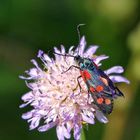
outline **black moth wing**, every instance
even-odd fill
[[[124,94],[115,86],[114,85],[110,78],[104,73],[105,72],[100,69],[98,69],[98,71],[101,77],[105,78],[107,80],[108,84],[108,85],[110,89],[113,93],[113,95],[114,97],[119,96],[124,96]]]
[[[94,100],[95,106],[96,104],[98,108],[105,114],[110,114],[112,112],[113,108],[113,103],[114,105],[113,98],[112,97],[106,94],[102,94],[102,95],[97,92],[93,92],[95,93],[90,93],[92,96]],[[99,104],[98,99],[103,99],[102,103],[100,103]],[[109,104],[105,101],[108,100],[111,102]]]

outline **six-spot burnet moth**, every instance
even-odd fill
[[[92,59],[88,58],[80,57],[82,56],[78,55],[78,51],[76,56],[67,54],[60,54],[55,52],[55,54],[60,55],[67,57],[74,57],[74,60],[77,62],[78,66],[73,65],[69,67],[66,71],[62,72],[64,73],[68,71],[72,68],[76,68],[80,70],[80,73],[81,75],[77,77],[77,81],[80,88],[81,90],[82,88],[79,81],[80,78],[83,78],[84,82],[85,82],[88,89],[88,92],[92,97],[94,101],[94,102],[102,112],[106,114],[110,114],[112,112],[113,108],[113,99],[114,99],[119,96],[123,96],[123,93],[116,87],[108,76],[100,69],[98,67],[94,62]],[[79,38],[80,41],[80,36],[79,29],[78,29],[82,24],[78,25],[77,27]]]

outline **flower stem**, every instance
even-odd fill
[[[86,140],[85,133],[84,134],[84,129],[82,129],[81,136],[80,140]]]

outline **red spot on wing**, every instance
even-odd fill
[[[103,91],[104,87],[103,89],[103,86],[99,85],[96,87],[96,91],[100,92]]]
[[[108,86],[108,82],[107,79],[106,79],[102,77],[100,77],[101,81],[107,86]]]
[[[82,77],[85,82],[90,79],[91,79],[91,74],[86,70],[82,70],[84,71],[80,71],[80,73]]]
[[[97,99],[97,103],[100,104],[102,104],[104,100],[101,96],[100,98]]]
[[[84,76],[86,80],[92,79],[91,78],[91,74],[86,70],[84,70],[83,73]]]
[[[92,93],[95,92],[95,88],[92,86],[91,85],[89,89]]]
[[[105,104],[107,105],[111,104],[111,100],[108,98],[105,99]]]
[[[84,81],[85,83],[86,81],[83,71],[80,71],[80,73]]]
[[[80,73],[83,79],[83,71],[80,70]]]

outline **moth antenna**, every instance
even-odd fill
[[[84,24],[80,24],[78,25],[77,26],[77,30],[79,41],[80,44],[81,35],[80,34],[80,27],[86,25]],[[77,54],[79,54],[79,44],[78,47]]]
[[[77,26],[77,30],[79,41],[80,42],[81,35],[80,34],[80,27],[86,25],[84,24],[78,24]]]

